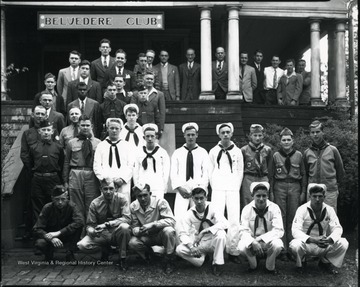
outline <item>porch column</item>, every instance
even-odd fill
[[[346,75],[345,60],[346,62],[345,55],[345,26],[346,20],[340,20],[336,22],[335,37],[335,67],[336,97],[335,102],[341,106],[345,106],[349,103],[346,98]]]
[[[6,37],[5,32],[6,34],[5,27],[5,11],[3,5],[1,8],[1,101],[5,101],[7,98],[7,89],[6,76],[5,78],[6,72]]]
[[[201,38],[201,92],[199,98],[201,100],[215,100],[215,96],[212,90],[212,71],[211,40],[211,8],[206,6],[200,8],[201,16],[200,14]]]
[[[311,106],[323,106],[323,101],[321,100],[320,85],[320,41],[320,19],[309,19],[310,27],[310,36],[311,58]]]
[[[242,99],[242,96],[240,95],[239,72],[239,63],[240,65],[239,58],[239,13],[240,7],[236,6],[232,6],[227,9],[229,14],[228,15],[228,51],[227,55],[228,59],[228,91],[226,99],[231,100],[235,100]]]
[[[335,70],[335,36],[334,25],[330,25],[333,26],[328,29],[328,104],[333,104],[335,101],[336,95],[336,91]]]

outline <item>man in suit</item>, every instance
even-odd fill
[[[100,138],[102,125],[101,124],[101,113],[100,104],[96,101],[92,99],[87,96],[88,92],[87,85],[83,82],[78,82],[76,87],[77,87],[78,94],[77,98],[68,105],[68,111],[74,107],[76,107],[80,108],[82,115],[85,115],[90,118],[92,123],[93,123],[93,131],[94,135],[96,138]]]
[[[58,95],[55,89],[56,83],[56,76],[51,73],[46,73],[44,77],[45,90],[53,95],[53,107],[56,111],[61,113],[65,116],[66,112],[65,103],[63,97]],[[34,98],[33,109],[37,106],[41,104],[39,100],[41,95],[41,92],[40,92],[36,94]]]
[[[257,81],[255,69],[247,64],[248,60],[248,53],[246,52],[241,52],[240,55],[240,68],[239,72],[240,82],[240,92],[243,96],[244,103],[252,103],[253,101],[253,92],[257,86]]]
[[[200,64],[194,62],[195,56],[195,49],[189,48],[186,54],[187,62],[180,65],[179,68],[180,77],[181,91],[181,100],[198,100],[201,90],[200,81]]]
[[[262,64],[261,63],[263,59],[263,52],[260,50],[256,50],[253,57],[254,61],[249,65],[251,66],[255,69],[257,81],[257,86],[253,92],[253,102],[257,104],[263,104],[265,103],[264,92],[264,88],[263,84],[264,80],[264,68]]]
[[[50,92],[46,91],[42,92],[41,91],[40,99],[40,103],[46,110],[46,119],[53,124],[53,130],[54,128],[56,134],[59,135],[61,131],[65,126],[65,120],[63,114],[60,113],[55,111],[53,107],[53,96]],[[29,124],[29,128],[35,127],[35,123],[34,118],[31,118]],[[60,139],[57,136],[56,140]]]
[[[303,84],[302,91],[299,98],[299,105],[310,105],[311,93],[311,72],[306,71],[305,69],[306,65],[306,61],[303,59],[298,60],[297,73],[301,74],[303,78]]]
[[[77,99],[78,95],[78,91],[77,87],[79,82],[84,82],[87,86],[87,97],[97,101],[97,102],[102,103],[103,99],[102,93],[101,92],[101,88],[100,84],[96,81],[92,80],[90,77],[90,62],[87,60],[83,60],[80,64],[80,75],[79,79],[77,79],[69,83],[67,95],[67,99],[66,106],[68,106],[70,102],[71,102]]]
[[[303,84],[303,80],[301,74],[295,73],[295,61],[292,59],[288,59],[286,62],[286,71],[280,79],[279,84],[277,90],[277,97],[279,105],[299,105],[299,97],[301,93]]]
[[[180,81],[179,72],[177,67],[168,63],[169,55],[167,51],[161,50],[159,55],[160,63],[153,67],[158,73],[160,84],[160,89],[164,94],[166,100],[180,100]]]
[[[226,55],[225,50],[223,47],[218,47],[217,46],[215,55],[216,59],[217,60],[212,62],[212,88],[215,95],[215,99],[226,99],[226,94],[228,90],[228,66],[224,59]]]
[[[114,81],[116,75],[122,75],[125,80],[125,85],[124,89],[128,92],[128,96],[131,97],[133,93],[132,91],[137,88],[136,87],[136,80],[133,72],[124,68],[124,66],[127,60],[126,57],[126,53],[123,49],[119,49],[116,51],[115,58],[115,64],[111,68],[106,71],[104,79],[104,85],[106,86],[110,83],[108,82]]]
[[[146,52],[147,62],[147,67],[152,69],[153,67],[153,63],[155,56],[155,51],[150,49],[149,48]]]
[[[102,39],[100,42],[99,50],[102,56],[98,58],[91,62],[91,67],[90,71],[91,79],[95,80],[95,81],[99,82],[103,91],[106,87],[105,86],[104,79],[106,71],[112,67],[115,63],[115,58],[110,56],[111,49],[110,44],[111,44],[110,40],[106,39]]]
[[[81,59],[81,55],[78,51],[74,50],[70,52],[69,57],[70,66],[66,68],[60,69],[58,74],[57,87],[58,94],[63,97],[65,103],[67,103],[67,94],[68,84],[69,82],[79,78],[79,66]]]

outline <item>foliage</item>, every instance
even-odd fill
[[[322,122],[324,126],[325,140],[331,144],[337,147],[342,157],[345,170],[345,175],[339,187],[338,211],[340,219],[342,222],[345,229],[353,229],[357,223],[358,179],[358,119],[356,114],[350,121],[346,113],[338,114],[339,119],[334,119],[330,117],[316,118]],[[279,149],[280,136],[279,135],[283,127],[275,124],[266,124],[266,134],[264,141],[275,150]],[[309,131],[300,127],[294,135],[294,147],[303,153],[311,144],[311,140],[309,136]]]
[[[1,145],[1,165],[2,171],[5,164],[5,159],[9,152],[11,147],[10,140],[10,134],[11,126],[8,124],[4,124],[6,125],[2,125]]]
[[[29,71],[30,70],[26,67],[18,68],[15,67],[14,63],[11,63],[6,69],[5,73],[2,72],[1,75],[1,81],[6,84],[7,81],[11,78],[22,73]],[[7,87],[5,91],[1,91],[3,97],[3,94],[7,94],[11,90],[8,88]],[[5,98],[8,99],[8,98],[9,97]]]

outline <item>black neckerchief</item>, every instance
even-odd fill
[[[321,141],[323,142],[319,142],[321,143],[317,145],[318,144],[312,143],[312,146],[309,148],[316,151],[319,151],[323,149],[329,145],[329,143],[325,142],[325,140]]]
[[[107,139],[105,140],[110,144],[109,159],[109,166],[112,167],[112,147],[115,147],[115,155],[118,168],[120,168],[121,164],[120,162],[120,158],[117,146],[117,143],[118,143],[122,140],[118,140],[118,141],[114,143],[113,144],[111,140]]]
[[[88,136],[81,133],[79,133],[76,137],[80,140],[82,140],[83,141],[81,149],[82,151],[83,156],[85,160],[85,163],[87,167],[92,167],[92,159],[93,155],[92,151],[93,149],[91,141],[92,136],[91,132]]]
[[[292,155],[297,151],[294,148],[290,153],[286,153],[282,148],[279,151],[279,152],[284,158],[285,156],[285,166],[287,170],[287,174],[289,174],[291,167],[291,163],[290,159]]]
[[[256,214],[254,229],[254,236],[256,233],[256,229],[258,228],[259,218],[262,218],[263,220],[264,225],[265,233],[268,232],[266,220],[265,220],[264,216],[268,211],[268,206],[266,206],[266,208],[262,210],[260,210],[255,207],[253,207],[254,210],[257,215]]]
[[[135,129],[139,127],[137,125],[134,129],[130,129],[126,124],[125,127],[128,131],[127,135],[126,136],[125,141],[129,141],[130,135],[131,134],[133,134],[135,144],[137,147],[139,143],[139,139],[138,136],[135,132]]]
[[[145,171],[146,170],[148,166],[147,160],[148,158],[152,158],[153,160],[153,169],[156,174],[156,161],[154,157],[153,156],[158,150],[161,147],[157,146],[156,146],[152,152],[148,153],[146,150],[146,146],[143,146],[143,150],[146,154],[146,157],[143,159],[142,164],[143,167]]]
[[[210,225],[211,226],[215,225],[210,221],[210,220],[206,218],[209,210],[209,205],[208,205],[205,210],[204,215],[202,219],[198,216],[196,211],[194,210],[192,210],[195,217],[199,220],[200,220],[200,224],[198,232],[200,233],[204,228],[203,229],[203,224],[206,223]]]
[[[186,180],[189,180],[190,178],[194,178],[193,158],[192,151],[198,148],[198,146],[195,147],[191,150],[185,146],[184,146],[188,151],[186,165]]]
[[[223,153],[225,153],[227,155],[231,169],[231,172],[233,172],[232,167],[232,161],[231,156],[228,151],[233,149],[234,148],[234,144],[231,144],[228,148],[224,148],[221,143],[220,145],[219,143],[219,147],[221,148],[218,154],[217,159],[218,168],[220,168],[220,160]]]
[[[315,225],[316,224],[318,225],[319,233],[320,236],[324,235],[323,234],[323,229],[321,225],[321,223],[324,219],[326,215],[326,208],[322,209],[324,210],[322,211],[319,219],[315,218],[315,216],[312,209],[309,207],[307,207],[310,216],[313,221],[309,227],[306,233],[308,236]]]

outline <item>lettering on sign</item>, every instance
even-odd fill
[[[132,14],[66,14],[40,13],[38,15],[38,30],[55,29],[164,29],[164,17],[163,13],[158,13],[154,14],[150,13]]]

